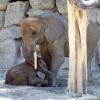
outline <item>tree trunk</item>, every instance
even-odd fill
[[[68,1],[70,0],[67,0],[68,14],[68,29],[69,45],[69,73],[68,86],[69,92],[80,93],[87,93],[87,44],[86,40],[87,26],[87,18],[86,11],[81,9],[78,9],[78,7],[74,5],[73,5]]]

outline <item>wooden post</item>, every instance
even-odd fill
[[[86,40],[87,26],[87,15],[85,10],[81,9],[80,9],[76,6],[74,4],[70,3],[70,0],[67,0],[68,14],[68,29],[69,45],[69,71],[68,86],[69,92],[80,93],[84,94],[87,93],[87,44]]]

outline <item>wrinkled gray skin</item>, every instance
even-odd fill
[[[84,9],[93,8],[98,5],[100,5],[100,0],[68,0],[72,3],[73,3],[80,8]]]

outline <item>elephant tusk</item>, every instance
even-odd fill
[[[34,55],[34,68],[36,71],[37,67],[37,55],[36,48],[33,55]]]

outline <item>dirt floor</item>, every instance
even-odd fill
[[[5,76],[5,70],[0,70],[0,100],[100,100],[100,68],[94,67],[92,69],[93,78],[91,82],[88,83],[88,93],[87,95],[83,95],[82,98],[80,94],[75,94],[73,93],[69,94],[67,90],[67,86],[68,72],[68,58],[65,58],[65,62],[64,63],[61,67],[59,73],[58,71],[57,81],[58,79],[57,84],[60,86],[58,87],[39,87],[23,86],[16,86],[6,85],[4,84]]]

